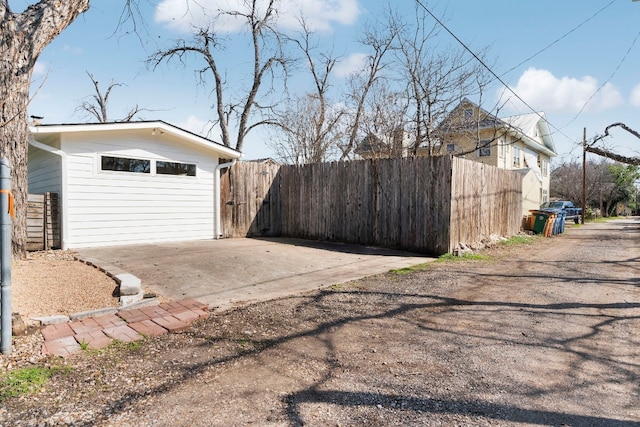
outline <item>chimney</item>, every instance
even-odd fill
[[[30,117],[32,120],[32,124],[35,125],[39,125],[41,124],[41,120],[45,118],[43,116],[31,115]]]

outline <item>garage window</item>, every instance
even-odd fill
[[[151,160],[106,156],[102,156],[101,161],[101,169],[107,171],[129,172],[136,173],[142,173],[149,174],[151,171]]]
[[[194,164],[183,163],[162,161],[156,161],[156,173],[159,174],[171,175],[186,176],[196,176],[196,165]]]

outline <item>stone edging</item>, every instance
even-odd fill
[[[145,295],[140,279],[116,266],[102,263],[100,260],[94,258],[75,255],[74,259],[85,264],[96,268],[110,277],[117,283],[118,287],[120,307],[129,307],[133,304],[139,303],[145,299]]]

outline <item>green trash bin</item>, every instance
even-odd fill
[[[545,226],[549,217],[549,213],[540,212],[536,212],[535,215],[535,220],[533,225],[533,229],[534,233],[539,234],[543,233],[545,228]]]

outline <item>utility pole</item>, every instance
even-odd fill
[[[586,204],[586,146],[587,142],[586,141],[586,126],[583,131],[583,153],[582,188],[582,207],[581,224],[585,224],[585,215],[587,211]]]

